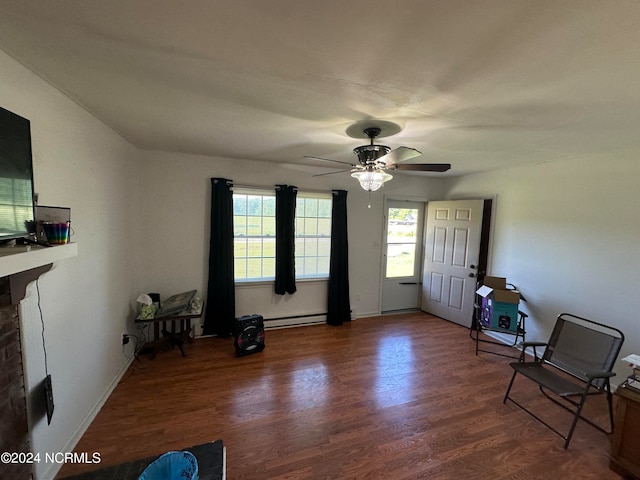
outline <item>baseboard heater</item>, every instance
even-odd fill
[[[292,327],[314,325],[326,323],[326,319],[327,313],[312,313],[310,314],[292,315],[288,316],[269,318],[270,319],[264,318],[263,321],[265,329],[271,329]],[[197,329],[195,333],[195,337],[200,338],[212,337],[217,335],[202,335],[203,324],[199,325],[197,325]]]
[[[324,313],[315,313],[269,318],[264,318],[264,329],[300,326],[325,323],[327,314],[326,312]]]

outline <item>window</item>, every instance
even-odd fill
[[[295,238],[295,258],[296,278],[327,278],[329,274],[329,267],[331,236],[331,221],[332,199],[331,194],[307,194],[298,192],[296,207]]]
[[[235,280],[258,280],[273,279],[275,274],[275,194],[264,191],[234,190],[233,195],[234,254],[234,264]]]
[[[266,281],[275,279],[275,261],[276,241],[275,218],[275,194],[271,191],[257,189],[253,190],[236,188],[233,193],[234,253],[234,269],[236,281]],[[295,236],[295,258],[296,278],[327,278],[329,273],[332,194],[308,194],[298,191],[296,203]]]
[[[420,213],[418,209],[408,208],[388,208],[386,271],[386,278],[410,277],[414,275],[416,271],[416,246],[418,242],[418,217]]]

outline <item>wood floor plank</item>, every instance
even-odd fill
[[[553,478],[614,479],[622,478],[608,469],[610,437],[580,422],[568,451],[562,448],[563,440],[511,404],[503,405],[502,399],[512,371],[509,359],[484,353],[475,356],[475,346],[465,329],[422,312],[360,319],[339,327],[320,325],[267,331],[265,351],[236,359],[231,339],[205,338],[185,346],[187,356],[183,359],[177,350],[161,353],[154,359],[134,363],[76,446],[76,452],[101,452],[102,467],[222,438],[227,447],[228,479],[478,479],[549,479]],[[514,395],[532,404],[556,424],[568,426],[570,418],[524,381],[514,386]],[[604,397],[587,401],[588,413],[606,421]],[[94,469],[95,465],[66,464],[57,478]]]

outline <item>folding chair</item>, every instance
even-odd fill
[[[548,343],[536,342],[522,342],[523,349],[519,361],[510,364],[514,372],[506,392],[503,403],[509,400],[532,416],[565,440],[564,449],[568,447],[579,417],[604,433],[613,433],[614,424],[610,378],[615,375],[612,370],[624,340],[624,334],[616,328],[563,312],[557,318],[556,323]],[[518,373],[538,384],[540,391],[548,398],[575,415],[567,435],[565,435],[509,396],[515,379]],[[609,409],[610,431],[607,430],[581,415],[587,397],[594,394],[606,394]],[[526,347],[533,347],[534,361],[525,363],[524,356]],[[536,347],[546,347],[541,358],[538,358]]]

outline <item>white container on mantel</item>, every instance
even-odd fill
[[[27,252],[25,247],[6,247],[0,248],[0,277],[4,277],[56,262],[60,260],[73,257],[78,255],[78,249],[77,242],[49,247],[33,246]]]

